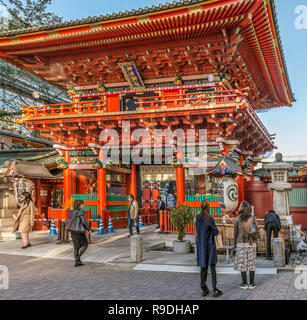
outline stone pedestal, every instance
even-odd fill
[[[135,235],[137,236],[132,236],[130,239],[130,261],[133,263],[138,263],[142,261],[143,259],[143,237],[139,235]]]
[[[274,257],[274,261],[275,267],[284,267],[285,265],[285,246],[283,238],[275,238],[273,241]]]
[[[174,241],[173,242],[173,251],[176,253],[190,253],[191,249],[191,245],[190,241],[180,241],[176,240]]]

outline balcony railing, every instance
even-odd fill
[[[138,109],[139,110],[158,111],[173,108],[198,107],[206,106],[214,108],[217,107],[221,107],[226,104],[227,105],[245,102],[245,95],[244,91],[236,90],[223,90],[225,91],[205,92],[179,93],[169,94],[162,93],[158,96],[142,97],[135,96],[134,98],[135,108],[124,110],[133,113]],[[114,103],[114,100],[109,101],[110,97],[105,95],[102,100],[96,101],[77,102],[71,103],[36,106],[29,106],[23,105],[23,119],[27,119],[43,117],[50,117],[80,115],[78,116],[93,114],[93,115],[98,112],[107,112],[109,104]],[[118,100],[118,107],[120,103]]]

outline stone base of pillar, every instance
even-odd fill
[[[130,239],[130,261],[133,263],[138,263],[142,261],[143,261],[143,250],[144,252],[143,245],[143,237],[139,235],[135,235],[137,236],[132,236]]]
[[[275,267],[284,267],[285,265],[285,248],[284,239],[282,238],[276,238],[273,240],[274,254],[274,261]]]

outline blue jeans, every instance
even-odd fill
[[[134,223],[134,225],[136,228],[137,233],[139,233],[139,226],[137,220],[138,219],[131,219],[130,215],[128,215],[128,226],[130,234],[133,235],[132,220]]]

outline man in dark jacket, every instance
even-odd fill
[[[267,241],[267,259],[269,260],[273,259],[271,257],[271,235],[273,231],[274,238],[278,238],[278,234],[281,228],[281,224],[279,216],[277,215],[275,211],[271,210],[265,215],[264,222],[264,230],[266,231]]]
[[[157,228],[160,228],[160,211],[166,210],[165,209],[165,204],[163,200],[162,201],[161,196],[158,196],[157,201],[158,199],[157,212],[157,224],[158,224]]]

